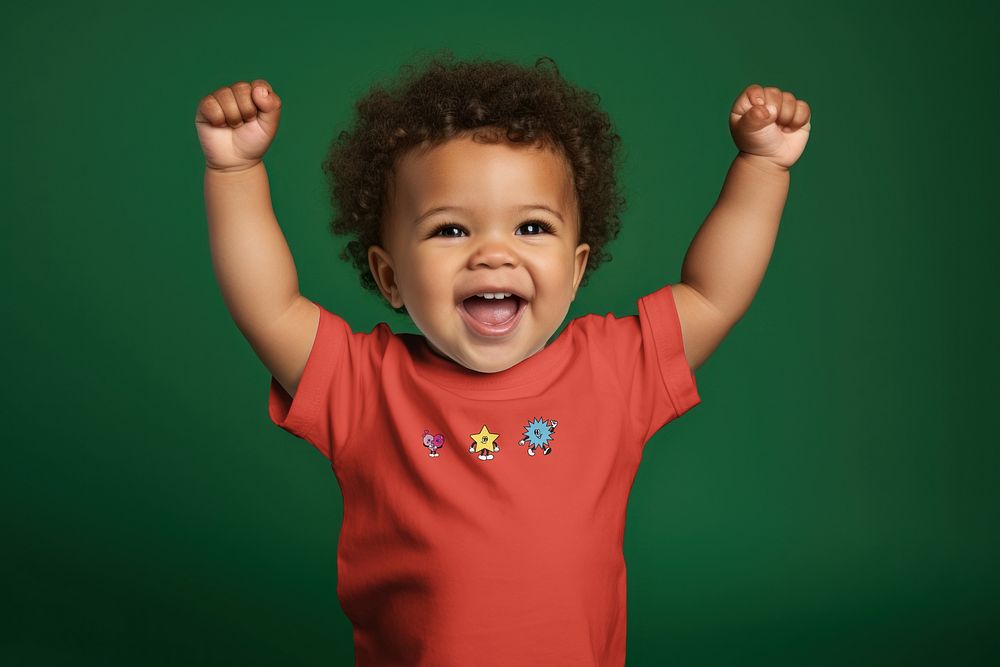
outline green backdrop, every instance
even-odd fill
[[[320,165],[328,143],[350,118],[353,99],[419,53],[447,46],[459,56],[504,57],[528,64],[548,54],[568,79],[599,93],[624,142],[627,208],[613,254],[569,312],[635,314],[637,298],[678,279],[685,249],[713,205],[735,151],[727,126],[728,106],[746,84],[776,85],[809,102],[813,111],[811,142],[792,173],[790,194],[771,265],[749,312],[696,375],[703,403],[648,442],[630,502],[626,535],[629,665],[976,665],[1000,661],[997,439],[987,418],[996,394],[996,317],[998,52],[988,42],[999,33],[996,5],[844,2],[800,5],[727,2],[655,8],[627,3],[383,4],[229,3],[17,5],[3,23],[4,224],[3,449],[4,620],[0,656],[9,665],[352,665],[351,628],[336,599],[336,544],[342,509],[339,488],[326,462],[311,446],[270,424],[265,410],[269,375],[232,322],[218,292],[210,261],[202,190],[203,162],[192,120],[200,97],[237,80],[268,79],[284,100],[282,127],[267,157],[275,209],[297,263],[302,291],[365,332],[384,319],[397,331],[416,330],[359,288],[352,268],[335,257],[343,241],[327,234],[328,202]]]

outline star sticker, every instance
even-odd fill
[[[476,434],[470,434],[470,437],[475,441],[473,452],[477,452],[484,449],[496,452],[500,448],[494,445],[494,441],[499,437],[499,433],[490,433],[486,425],[484,424],[480,432]]]

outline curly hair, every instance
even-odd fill
[[[376,84],[354,104],[357,116],[354,128],[342,131],[331,144],[322,165],[328,181],[335,214],[329,226],[333,234],[353,236],[340,253],[340,259],[352,262],[359,272],[363,288],[379,293],[368,262],[368,247],[381,244],[383,214],[389,201],[387,195],[397,160],[409,150],[425,143],[430,148],[483,127],[496,130],[494,140],[518,143],[546,143],[560,151],[572,169],[573,182],[579,207],[580,243],[590,244],[589,259],[580,284],[585,285],[593,271],[612,257],[605,246],[618,235],[626,199],[620,194],[616,173],[621,159],[618,149],[621,139],[613,130],[608,114],[599,108],[600,95],[576,87],[562,78],[553,59],[541,56],[532,69],[508,61],[475,59],[456,62],[447,48],[421,68],[404,64],[400,79],[384,87]],[[392,308],[395,312],[406,313],[405,307]]]

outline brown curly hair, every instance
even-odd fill
[[[353,129],[342,131],[331,144],[322,165],[331,189],[331,203],[337,212],[329,225],[333,234],[354,236],[340,252],[340,259],[354,263],[363,288],[380,293],[369,266],[368,247],[381,243],[381,223],[396,160],[409,150],[426,142],[429,148],[479,128],[498,129],[496,139],[519,143],[546,143],[558,148],[572,168],[575,191],[579,205],[580,243],[590,244],[589,259],[580,285],[585,285],[593,271],[612,257],[605,246],[618,235],[625,202],[619,191],[616,173],[621,159],[618,149],[621,139],[613,130],[608,114],[599,108],[600,96],[572,85],[562,78],[553,59],[541,56],[530,69],[508,61],[474,59],[456,62],[448,49],[433,55],[425,66],[403,65],[400,79],[386,87],[375,85],[355,103],[357,118]],[[406,314],[405,307],[392,309]]]

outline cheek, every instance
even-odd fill
[[[572,258],[561,254],[552,253],[530,259],[529,267],[539,289],[543,289],[551,296],[563,293],[566,288],[571,289],[573,274]]]
[[[454,271],[456,266],[462,262],[461,253],[455,250],[425,248],[410,255],[412,272],[418,278],[426,281],[439,280],[442,276]]]

